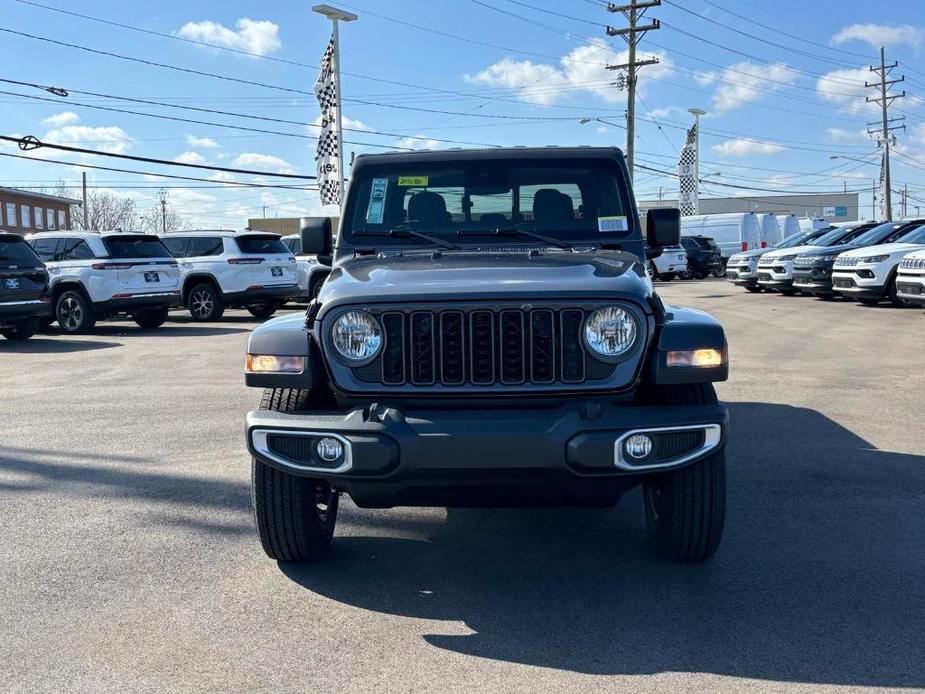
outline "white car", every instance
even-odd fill
[[[172,232],[162,236],[165,245],[178,260],[182,278],[182,301],[196,321],[215,321],[220,319],[227,307],[246,308],[253,316],[261,318],[269,317],[286,301],[297,296],[299,291],[295,257],[283,243],[278,235],[264,232],[208,231],[192,231]]]
[[[848,243],[852,239],[877,226],[877,222],[868,222],[837,227],[813,241],[812,245],[793,248],[786,248],[768,252],[760,257],[757,268],[757,285],[766,289],[775,290],[787,295],[792,295],[801,291],[793,287],[793,278],[794,260],[799,255],[841,243]]]
[[[666,281],[670,281],[675,277],[686,273],[688,264],[688,258],[686,249],[681,245],[665,247],[662,254],[656,258],[649,260],[648,268],[650,276],[653,280],[657,278]]]
[[[726,269],[726,275],[728,280],[737,286],[741,286],[751,292],[759,292],[763,289],[757,285],[757,271],[761,257],[775,250],[794,248],[803,245],[809,245],[816,239],[828,232],[832,228],[824,228],[819,230],[809,231],[799,231],[787,237],[770,247],[735,254],[730,257]]]
[[[315,255],[302,253],[301,236],[297,234],[282,237],[282,241],[296,258],[299,290],[297,299],[310,300],[316,296],[322,284],[330,272],[330,267],[320,263]]]
[[[898,297],[910,303],[925,306],[925,249],[906,254],[899,264],[896,280],[896,293]]]
[[[142,328],[156,328],[163,324],[167,317],[169,308],[180,305],[180,274],[177,263],[156,235],[123,232],[61,231],[57,232],[38,232],[25,238],[47,267],[54,314],[62,331],[73,334],[88,332],[98,320],[118,315],[130,315]]]
[[[835,260],[832,276],[832,289],[839,294],[856,298],[860,302],[868,304],[876,304],[887,298],[893,306],[902,307],[911,304],[903,297],[899,296],[896,281],[898,268],[903,258],[913,251],[925,249],[925,224],[905,234],[900,241],[857,249],[841,253]]]

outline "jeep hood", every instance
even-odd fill
[[[432,301],[514,299],[535,300],[568,298],[625,298],[643,304],[652,290],[644,267],[634,255],[620,252],[577,253],[552,251],[530,254],[526,251],[510,252],[462,252],[408,253],[396,256],[368,256],[345,260],[333,269],[319,296],[324,311],[341,304],[401,302],[423,303]]]

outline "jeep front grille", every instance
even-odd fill
[[[497,386],[575,384],[610,376],[616,367],[596,360],[587,354],[580,337],[587,310],[580,308],[537,308],[527,310],[522,308],[496,309],[446,309],[401,311],[388,309],[378,314],[385,334],[385,344],[382,354],[370,364],[352,371],[362,381],[390,386]]]

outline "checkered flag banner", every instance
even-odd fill
[[[679,205],[682,217],[697,214],[699,191],[696,173],[697,152],[696,145],[696,124],[687,131],[686,141],[681,151],[678,168],[679,176]]]
[[[315,157],[317,168],[318,184],[322,205],[340,205],[340,181],[339,160],[340,145],[336,127],[337,119],[338,97],[335,79],[335,71],[337,67],[335,63],[334,40],[333,35],[321,59],[321,71],[313,88],[321,110],[321,120]]]
[[[886,153],[884,149],[881,160],[880,176],[879,180],[880,196],[880,221],[887,220],[886,203],[887,199],[886,197],[889,193],[886,189],[886,177],[885,173],[886,163]]]

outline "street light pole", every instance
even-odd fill
[[[339,31],[339,21],[351,22],[358,19],[358,15],[324,4],[312,6],[312,10],[329,18],[332,23],[332,39],[334,68],[333,75],[336,98],[336,121],[335,125],[337,142],[337,168],[339,199],[342,208],[344,201],[344,182],[345,174],[343,165],[344,159],[343,150],[344,146],[341,110],[342,100],[340,73]]]

